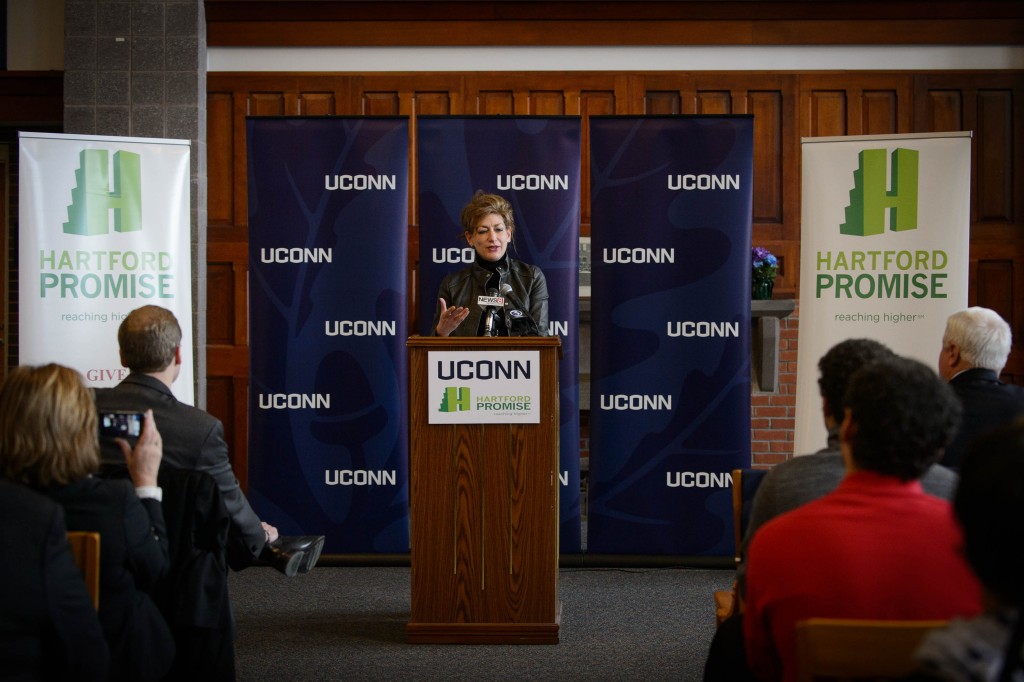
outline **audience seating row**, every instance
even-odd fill
[[[870,620],[815,618],[799,622],[796,631],[798,678],[801,682],[900,678],[913,674],[916,667],[914,653],[929,631],[947,626],[947,621],[923,620]],[[732,474],[732,501],[736,563],[741,562],[741,549],[754,496],[766,470],[760,469],[733,469]],[[740,607],[735,582],[732,589],[715,591],[716,622],[720,624]]]

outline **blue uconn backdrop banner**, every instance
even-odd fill
[[[752,197],[752,116],[591,117],[592,289],[590,501],[588,523],[588,551],[595,553],[654,554],[721,556],[733,554],[730,470],[750,463],[750,260]]]
[[[581,123],[578,117],[417,117],[417,143],[420,238],[420,300],[417,311],[421,335],[429,335],[440,283],[444,276],[473,262],[473,250],[462,235],[460,211],[478,189],[501,195],[512,203],[516,229],[508,252],[511,257],[541,267],[549,288],[549,334],[560,336],[564,355],[560,365],[560,540],[562,552],[580,552],[581,540],[580,524],[578,330],[578,260],[579,244]]]
[[[409,551],[407,415],[407,276],[409,129],[408,118],[331,118],[252,118],[247,120],[249,222],[249,320],[250,324],[249,497],[260,516],[278,527],[282,535],[325,534],[325,553],[403,553]]]

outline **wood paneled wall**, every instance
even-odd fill
[[[775,295],[799,297],[800,199],[800,138],[822,136],[973,130],[970,303],[991,307],[1010,320],[1017,339],[1024,334],[1024,258],[1024,72],[657,72],[403,73],[341,74],[303,73],[208,73],[208,322],[209,410],[224,420],[237,470],[244,479],[248,349],[246,312],[247,250],[245,116],[409,115],[413,149],[416,115],[577,115],[583,118],[582,235],[590,230],[588,118],[593,115],[754,114],[754,243],[768,246],[782,261]],[[415,172],[410,183],[410,264],[418,258]],[[1016,344],[1005,378],[1024,384],[1024,354]]]

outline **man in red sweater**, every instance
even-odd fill
[[[795,680],[795,626],[798,621],[813,617],[885,619],[944,619],[977,614],[981,609],[981,588],[961,555],[962,539],[948,502],[924,493],[918,479],[940,457],[960,418],[960,406],[954,394],[930,368],[914,360],[897,358],[868,365],[853,374],[845,396],[846,414],[840,429],[840,447],[848,473],[834,492],[769,522],[759,530],[748,551],[747,602],[743,625],[748,664],[760,680]]]

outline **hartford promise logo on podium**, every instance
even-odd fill
[[[428,403],[429,424],[474,423],[540,423],[540,351],[430,351],[428,355]]]
[[[470,388],[463,386],[456,387],[450,386],[444,389],[444,397],[441,402],[440,411],[445,412],[467,411],[472,409],[471,396]]]

